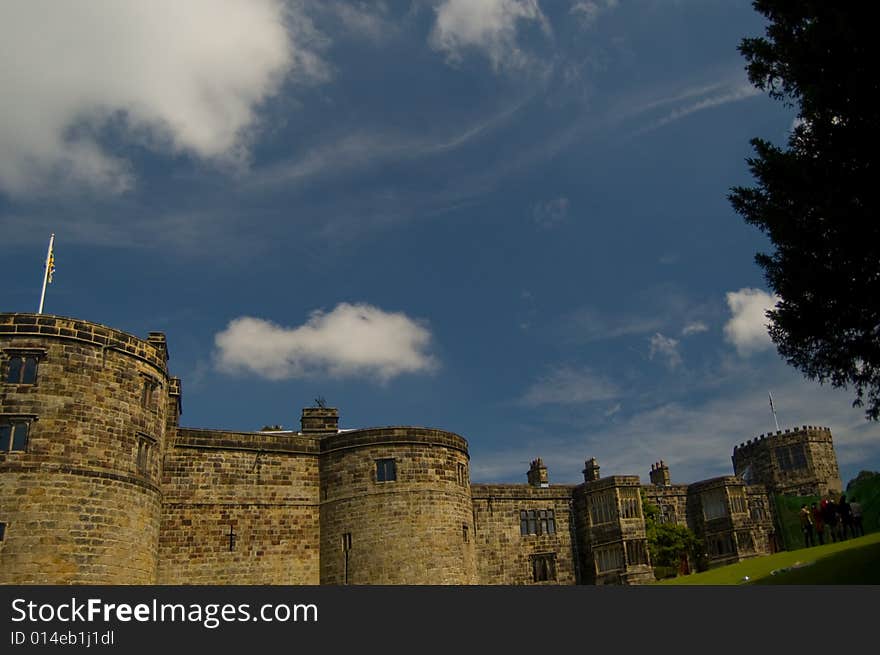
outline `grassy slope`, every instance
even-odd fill
[[[770,556],[753,558],[746,561],[697,574],[675,578],[657,583],[667,585],[721,585],[744,584],[743,578],[748,575],[750,583],[765,584],[880,584],[880,531],[862,537],[841,542],[792,551],[781,552]],[[789,567],[801,567],[771,575],[771,571]]]

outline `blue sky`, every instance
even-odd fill
[[[6,271],[0,293],[2,311],[35,311],[48,235],[56,232],[56,275],[44,311],[100,322],[140,335],[157,329],[168,333],[172,373],[183,378],[183,425],[248,430],[272,423],[296,428],[300,409],[319,395],[340,409],[343,428],[414,423],[451,430],[469,439],[473,481],[524,482],[529,460],[541,455],[554,482],[578,482],[585,459],[596,456],[604,472],[642,475],[661,457],[670,464],[673,481],[685,482],[730,472],[732,446],[774,428],[766,394],[772,390],[781,425],[821,424],[832,427],[844,482],[864,468],[880,469],[880,429],[851,406],[851,394],[808,382],[781,360],[767,337],[763,312],[773,302],[753,257],[769,243],[731,211],[725,196],[732,185],[750,183],[745,161],[755,135],[783,144],[795,112],[750,87],[736,46],[743,37],[761,35],[764,23],[747,2],[682,0],[322,2],[230,1],[189,2],[4,3],[0,9],[0,248]]]

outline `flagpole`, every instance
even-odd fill
[[[780,430],[774,405],[773,404],[772,395],[768,390],[768,394],[770,401],[770,405],[776,427],[777,432]]]
[[[51,233],[49,245],[47,252],[42,288],[38,312],[38,314],[42,314],[47,284],[50,271],[50,267],[55,234]]]

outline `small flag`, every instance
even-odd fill
[[[50,252],[49,256],[48,265],[48,272],[47,279],[48,283],[52,284],[55,270],[55,261],[54,252]]]

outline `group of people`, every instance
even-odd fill
[[[813,503],[809,506],[803,505],[800,512],[800,520],[806,548],[816,545],[824,545],[826,533],[830,542],[841,541],[851,537],[864,535],[861,505],[856,501],[848,502],[844,493],[836,503],[832,497],[823,499],[819,504]]]

